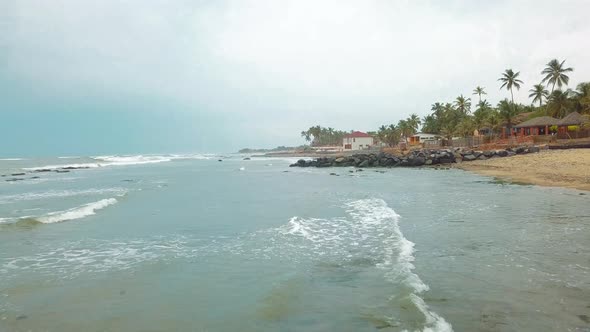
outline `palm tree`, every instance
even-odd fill
[[[460,111],[462,115],[468,115],[470,111],[471,103],[470,98],[466,98],[462,95],[460,95],[460,96],[456,98],[455,105],[456,109]]]
[[[407,120],[399,120],[398,123],[397,127],[401,134],[404,138],[404,141],[407,142],[407,138],[411,135],[411,130],[412,130],[409,123],[408,124]]]
[[[406,120],[407,123],[411,130],[411,133],[409,134],[414,134],[419,131],[418,130],[421,124],[421,121],[418,115],[414,113],[413,112]]]
[[[570,100],[571,90],[567,90],[564,92],[560,90],[556,90],[550,95],[548,100],[547,107],[549,115],[556,117],[561,118],[568,114],[570,110],[572,105],[572,101]]]
[[[431,109],[433,112],[434,117],[439,120],[442,118],[444,111],[444,105],[438,102],[435,103],[431,105]]]
[[[530,94],[529,93],[529,98],[534,98],[532,102],[534,103],[538,101],[539,103],[539,107],[543,106],[542,105],[543,98],[547,98],[549,94],[549,93],[542,84],[535,84],[532,89],[529,90]]]
[[[466,117],[456,126],[455,131],[457,134],[463,137],[472,136],[475,128],[475,126],[473,122],[470,117]]]
[[[577,85],[577,91],[575,91],[575,96],[576,106],[578,110],[582,113],[590,113],[590,82],[584,82]]]
[[[565,59],[560,63],[557,59],[553,59],[547,64],[545,69],[540,73],[545,76],[542,81],[542,83],[547,82],[548,84],[552,84],[552,88],[551,92],[553,92],[556,84],[560,90],[564,84],[567,85],[569,81],[569,77],[565,73],[574,71],[572,67],[564,68]]]
[[[516,109],[513,102],[511,106],[507,99],[500,101],[498,105],[499,113],[500,118],[505,122],[509,132],[511,135],[512,123],[514,118],[517,114]]]
[[[476,95],[476,93],[479,97],[479,102],[483,101],[482,100],[481,97],[482,95],[486,95],[485,88],[478,86],[473,90],[473,93],[471,94]]]
[[[502,82],[500,89],[506,87],[506,89],[510,91],[511,95],[511,98],[514,110],[513,110],[515,114],[516,112],[516,108],[514,104],[513,91],[513,87],[516,87],[518,91],[520,88],[520,84],[524,84],[522,80],[518,79],[518,77],[520,73],[518,72],[514,73],[512,69],[506,69],[504,73],[502,73],[502,75],[498,80]]]
[[[494,110],[495,111],[490,112],[490,113],[487,119],[487,123],[492,131],[492,132],[495,136],[496,131],[497,132],[500,127],[501,123],[501,118],[498,112]]]

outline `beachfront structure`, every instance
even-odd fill
[[[438,135],[426,133],[418,133],[409,137],[409,144],[412,145],[419,144],[427,142],[433,142],[439,139],[441,137]]]
[[[342,144],[344,150],[363,150],[370,149],[374,144],[374,138],[366,133],[358,131],[354,131],[349,134],[344,136]]]
[[[566,134],[568,131],[568,126],[580,126],[584,123],[584,119],[582,115],[580,113],[576,112],[572,112],[556,123],[558,127],[558,133],[562,134]]]
[[[546,135],[550,135],[550,127],[557,125],[559,119],[547,116],[541,116],[523,122],[513,126],[512,129],[512,135],[517,136],[525,136]]]

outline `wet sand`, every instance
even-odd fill
[[[457,167],[464,170],[471,171],[486,176],[493,176],[503,180],[546,186],[554,186],[571,188],[585,190],[590,190],[590,149],[571,149],[569,150],[548,150],[533,154],[519,155],[507,158],[497,158],[460,163]]]

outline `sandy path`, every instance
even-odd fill
[[[545,186],[556,186],[580,189],[585,190],[590,190],[590,149],[573,149],[569,150],[549,150],[534,154],[520,155],[504,158],[495,158],[483,161],[464,162],[457,165],[458,168],[470,171],[483,175],[497,177],[501,179]]]

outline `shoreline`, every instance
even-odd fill
[[[484,176],[491,176],[503,180],[516,183],[522,183],[550,187],[560,187],[579,190],[590,191],[590,149],[574,149],[570,150],[549,150],[534,154],[520,155],[514,156],[510,158],[497,158],[486,160],[478,160],[467,163],[457,163],[453,167],[478,174]]]

